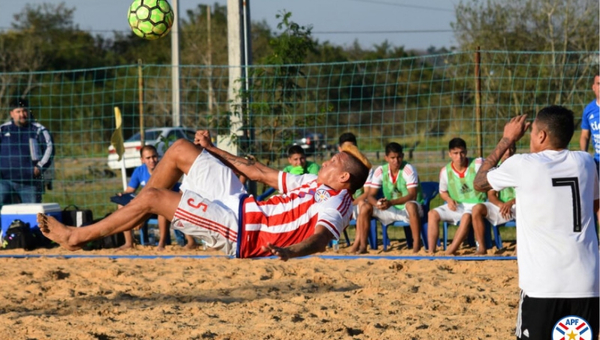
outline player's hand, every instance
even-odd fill
[[[380,210],[386,210],[391,206],[389,202],[386,198],[382,198],[377,201],[377,208]]]
[[[503,135],[504,138],[508,138],[511,142],[515,142],[521,139],[526,131],[530,127],[531,123],[526,121],[527,115],[525,114],[514,117],[505,125]]]
[[[207,130],[198,130],[195,135],[194,144],[199,145],[205,148],[212,146],[212,142],[210,134],[211,133]]]
[[[290,258],[290,253],[288,249],[286,248],[277,247],[270,243],[267,243],[267,246],[263,246],[261,250],[269,252],[272,254],[279,257],[281,260],[286,261]]]
[[[447,204],[450,210],[452,211],[456,211],[457,209],[457,205],[455,201],[453,200],[451,200],[447,202]]]
[[[33,171],[34,177],[35,178],[36,178],[40,177],[41,173],[41,171],[38,167],[34,167]]]
[[[512,209],[512,204],[507,202],[508,203],[501,203],[499,207],[501,216],[506,219],[512,219],[512,214],[511,207]]]

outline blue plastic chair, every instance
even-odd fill
[[[424,202],[422,206],[423,210],[423,214],[421,220],[421,235],[425,249],[428,249],[427,232],[427,219],[431,200],[437,196],[439,192],[439,182],[422,182],[421,187],[424,198]],[[388,225],[382,225],[382,232],[384,252],[390,244],[390,241],[388,235],[388,227],[404,227],[405,236],[407,241],[407,246],[412,249],[413,243],[413,236],[410,228],[410,224],[405,222],[397,221]]]
[[[373,218],[372,218],[370,222],[370,227],[368,235],[368,239],[369,245],[371,249],[376,250],[378,241],[377,236],[377,220]],[[356,226],[356,220],[352,219],[349,224],[349,226]],[[349,239],[346,230],[344,230],[344,232],[346,239],[348,245],[350,245]]]
[[[486,220],[484,233],[485,242],[486,244],[486,248],[491,249],[494,244],[492,241],[492,235],[491,228],[490,224]],[[454,225],[447,222],[443,222],[443,249],[446,250],[448,241],[448,229],[449,225]],[[475,247],[476,243],[473,229],[471,228],[467,237],[467,242],[471,247]],[[500,243],[501,245],[501,240]]]
[[[497,248],[499,250],[503,248],[503,246],[501,236],[499,230],[500,227],[516,227],[516,221],[515,223],[514,219],[503,224],[496,225],[492,225],[492,231],[494,236],[494,240]]]

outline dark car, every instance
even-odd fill
[[[330,148],[332,147],[327,144],[327,141],[323,134],[313,132],[301,131],[297,133],[298,137],[293,141],[292,145],[297,145],[301,146],[307,156],[318,155],[326,155]]]

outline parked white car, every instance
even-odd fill
[[[152,128],[144,130],[145,140],[145,145],[154,145],[157,149],[160,159],[164,154],[166,148],[172,144],[175,140],[182,138],[193,141],[196,130],[190,128],[180,127],[161,127],[159,128]],[[123,157],[125,161],[125,165],[126,169],[131,169],[141,165],[140,154],[141,144],[140,137],[140,133],[137,133],[124,142],[125,151]],[[121,161],[118,161],[118,156],[112,144],[108,149],[108,164],[109,168],[114,170],[121,169]],[[165,140],[169,144],[165,146]]]

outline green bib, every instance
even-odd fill
[[[515,198],[516,198],[515,188],[511,187],[506,187],[508,188],[503,189],[499,192],[498,193],[498,199],[502,202],[507,202]],[[497,165],[500,166],[501,162]]]
[[[408,195],[408,190],[406,186],[406,183],[402,175],[403,170],[407,163],[403,161],[398,174],[397,179],[395,184],[391,182],[389,174],[389,164],[382,165],[382,189],[384,197],[389,200],[400,198]],[[420,183],[419,182],[417,189],[417,196],[416,201],[423,205],[424,200]],[[404,204],[399,205],[394,205],[398,209],[404,209]]]
[[[475,158],[470,163],[463,178],[455,176],[450,162],[446,166],[446,171],[448,179],[448,192],[450,197],[458,203],[480,203],[485,202],[486,198],[487,198],[486,193],[476,191],[473,187],[473,183],[476,175],[475,166]]]
[[[364,193],[364,187],[359,188],[361,189],[356,190],[354,194],[352,196],[353,200],[358,198],[358,197]]]

